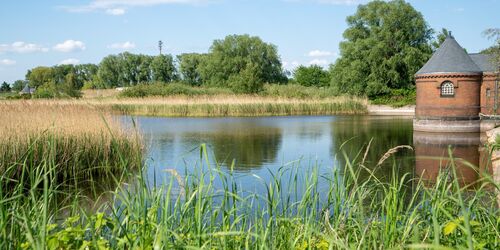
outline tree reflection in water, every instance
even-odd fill
[[[282,133],[280,128],[274,127],[260,127],[248,127],[242,128],[234,127],[215,132],[205,135],[208,144],[211,148],[214,155],[218,162],[227,166],[232,164],[233,158],[236,162],[234,169],[240,171],[249,171],[253,169],[259,168],[266,163],[270,163],[275,161],[282,142]]]
[[[404,149],[397,152],[394,156],[387,160],[380,167],[375,167],[380,159],[389,149],[402,145],[412,145],[412,120],[404,117],[351,116],[341,117],[332,124],[331,136],[333,141],[331,150],[332,157],[336,157],[339,163],[338,166],[343,167],[346,163],[344,153],[350,161],[354,160],[359,163],[365,158],[363,165],[374,170],[377,177],[382,180],[388,180],[391,176],[393,167],[396,167],[397,172],[401,175],[408,173],[413,173],[414,160],[413,159],[413,151]],[[362,171],[360,177],[362,179],[368,178],[368,172]],[[366,150],[369,144],[371,144],[367,152]]]

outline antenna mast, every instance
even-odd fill
[[[160,39],[158,43],[159,51],[160,55],[162,55],[162,51],[163,43]]]

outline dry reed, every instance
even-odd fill
[[[149,98],[107,99],[101,101],[93,100],[92,103],[105,106],[123,114],[163,116],[189,116],[193,117],[200,116],[273,116],[296,115],[323,115],[346,114],[365,114],[367,111],[367,102],[365,99],[349,97],[343,97],[327,98],[315,100],[310,100],[291,98],[284,98],[268,97],[249,95],[218,95],[216,96],[198,96],[194,98],[186,96],[173,96],[161,98],[157,97]]]
[[[87,170],[105,168],[137,167],[140,165],[141,145],[140,141],[135,132],[124,130],[116,120],[108,113],[100,111],[97,107],[74,101],[6,101],[0,103],[0,167],[5,169],[14,164],[28,163],[27,166],[36,166],[42,164],[55,163],[62,171],[68,173],[77,169],[89,174]]]

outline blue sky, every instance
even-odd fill
[[[223,38],[229,34],[247,34],[259,36],[265,41],[276,45],[286,68],[291,69],[300,64],[307,65],[313,63],[326,66],[335,61],[339,53],[338,45],[346,28],[346,17],[355,13],[357,4],[369,2],[365,0],[88,0],[68,1],[2,0],[0,4],[0,82],[23,79],[27,70],[33,67],[43,65],[48,66],[67,63],[98,63],[106,55],[129,51],[134,53],[157,54],[157,41],[163,40],[166,52],[176,55],[187,52],[207,52],[213,40]],[[452,31],[458,42],[470,52],[475,52],[490,46],[492,42],[480,35],[484,29],[496,27],[500,29],[500,0],[409,0],[411,4],[422,13],[431,27],[439,31],[443,26]]]

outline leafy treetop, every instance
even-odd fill
[[[347,93],[357,95],[366,95],[370,97],[386,94],[392,89],[413,88],[414,75],[425,63],[429,58],[432,52],[430,41],[432,37],[432,30],[428,26],[421,13],[417,11],[408,3],[402,0],[395,0],[387,2],[377,0],[364,5],[360,5],[355,14],[347,18],[348,27],[343,35],[346,40],[340,43],[340,52],[341,56],[332,67],[332,86],[340,93]]]

